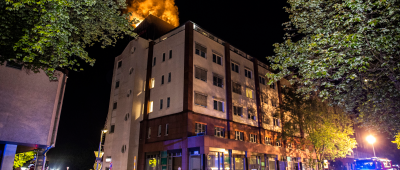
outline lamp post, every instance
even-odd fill
[[[107,130],[105,129],[101,131],[101,136],[99,145],[98,154],[97,158],[100,158],[101,149],[101,145],[103,137],[103,134],[107,132]],[[96,170],[99,170],[99,163],[97,160],[97,163]]]
[[[374,147],[373,143],[374,144],[376,140],[376,138],[374,136],[370,135],[369,136],[368,135],[366,139],[367,141],[367,142],[371,144],[373,148],[374,157],[376,157]]]

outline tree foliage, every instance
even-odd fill
[[[4,64],[5,61],[12,60],[24,65],[27,68],[36,72],[43,70],[52,79],[57,78],[54,74],[56,69],[69,69],[75,71],[81,69],[79,63],[83,61],[93,66],[95,59],[89,57],[85,47],[91,46],[96,42],[101,42],[103,48],[106,46],[114,44],[118,38],[122,38],[124,34],[130,36],[136,36],[131,25],[138,20],[128,20],[130,14],[121,14],[120,9],[126,8],[125,0],[83,0],[85,1],[74,0],[0,0],[0,64]]]
[[[353,151],[352,149],[356,147],[356,140],[351,137],[354,132],[352,119],[340,109],[334,107],[330,107],[327,102],[323,102],[318,98],[314,97],[306,98],[299,96],[296,92],[296,88],[290,87],[284,87],[282,90],[283,97],[282,102],[279,106],[276,111],[284,115],[283,137],[287,140],[291,138],[297,138],[301,132],[304,134],[301,143],[314,151],[319,165],[323,165],[323,160],[333,160],[337,158],[344,158]],[[309,162],[308,166],[313,166]]]
[[[288,0],[290,7],[285,8],[290,15],[290,22],[284,23],[286,32],[284,43],[274,44],[275,56],[267,57],[273,63],[271,67],[279,72],[267,75],[273,82],[287,76],[291,77],[291,83],[297,83],[300,88],[296,90],[301,94],[309,95],[314,92],[324,99],[329,99],[331,103],[341,105],[348,112],[356,114],[359,120],[365,126],[379,131],[396,132],[400,130],[400,102],[400,50],[400,0]]]
[[[33,159],[36,153],[35,151],[27,151],[29,152],[20,153],[16,154],[14,159],[14,163],[13,167],[15,168],[22,167],[24,163]]]

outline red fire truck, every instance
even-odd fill
[[[390,160],[386,158],[373,157],[371,158],[360,158],[355,160],[355,169],[358,170],[394,170],[394,168],[392,166],[391,160]]]

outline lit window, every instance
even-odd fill
[[[215,127],[215,136],[220,137],[225,137],[224,134],[224,128],[220,127]]]
[[[238,140],[243,141],[244,139],[244,133],[239,131],[235,131],[235,140]]]
[[[257,143],[257,135],[252,134],[248,135],[250,136],[250,142],[255,143]]]
[[[149,104],[149,113],[153,112],[153,101],[150,101]]]
[[[231,63],[231,67],[232,71],[237,72],[235,73],[239,73],[239,65],[235,63]]]
[[[204,58],[206,58],[206,54],[207,48],[197,43],[195,45],[195,54],[199,55]]]
[[[218,55],[214,54],[213,55],[213,62],[219,64],[217,65],[222,65],[222,57]]]
[[[217,86],[222,88],[223,86],[223,80],[222,76],[215,74],[213,74],[213,85]]]
[[[252,71],[248,70],[250,69],[245,69],[245,77],[250,78],[251,80],[252,76]]]
[[[238,106],[233,106],[234,115],[241,116],[242,116],[242,112],[243,108]]]
[[[214,100],[214,110],[222,111],[223,112],[224,111],[223,106],[223,102],[221,101]]]
[[[205,124],[199,123],[195,123],[195,131],[196,135],[205,135],[206,133],[206,129],[207,125]]]
[[[253,90],[249,88],[246,88],[246,97],[253,99]]]
[[[271,141],[272,143],[271,138],[267,137],[266,137],[265,138],[265,144],[267,145],[271,145]]]
[[[155,84],[155,79],[153,77],[150,82],[150,89],[154,88]]]

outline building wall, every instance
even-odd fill
[[[61,109],[64,90],[63,81],[66,81],[66,76],[62,73],[57,71],[58,77],[57,75],[58,81],[50,81],[44,72],[34,73],[24,68],[20,69],[11,68],[0,64],[0,142],[5,143],[11,143],[32,146],[46,147],[52,144],[51,142],[55,143],[59,118],[59,112]]]
[[[214,117],[226,119],[226,89],[225,83],[226,83],[224,58],[224,53],[225,49],[224,46],[202,35],[198,32],[194,31],[194,39],[193,48],[195,49],[196,42],[207,48],[206,58],[203,58],[202,56],[195,54],[195,50],[193,50],[193,72],[195,77],[195,70],[197,66],[203,69],[207,70],[207,82],[193,77],[193,91],[194,93],[198,92],[207,95],[207,107],[201,106],[193,103],[193,111],[199,113],[209,115]],[[217,74],[223,77],[224,85],[221,87],[223,88],[213,85],[213,74]],[[213,100],[215,99],[224,102],[224,110],[223,112],[213,109]],[[222,65],[219,65],[213,62],[213,53],[219,54],[222,58]],[[193,93],[193,97],[195,96]]]

